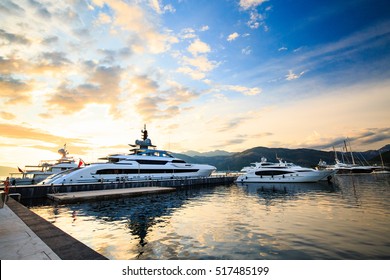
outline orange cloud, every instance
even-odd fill
[[[70,114],[78,111],[84,108],[88,104],[92,103],[103,104],[111,104],[111,111],[112,115],[117,116],[118,112],[116,109],[117,104],[119,104],[119,96],[121,92],[119,84],[120,85],[122,69],[118,66],[108,67],[102,66],[98,66],[94,64],[89,65],[84,65],[86,73],[89,73],[86,83],[81,84],[74,86],[69,83],[71,82],[64,82],[59,86],[54,94],[49,98],[48,103],[50,106],[60,108],[61,111],[66,114]]]
[[[38,129],[30,128],[18,125],[12,124],[8,124],[0,123],[0,131],[2,131],[1,136],[7,138],[20,139],[24,139],[37,140],[54,144],[61,146],[65,143],[80,143],[84,142],[80,139],[74,138],[66,138],[55,135],[49,134],[51,133],[44,132]]]
[[[32,86],[21,81],[10,77],[4,76],[0,76],[0,98],[5,98],[6,100],[5,104],[13,104],[21,102],[29,102],[31,98],[28,94],[28,92],[32,90]]]

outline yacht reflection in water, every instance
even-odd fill
[[[310,192],[324,193],[328,193],[337,192],[337,187],[334,183],[328,182],[324,182],[308,183],[254,183],[242,183],[236,182],[237,186],[241,187],[249,194],[257,194],[261,196],[265,196],[268,198],[276,198],[282,196],[290,196],[292,197],[301,195]]]
[[[213,192],[213,188],[194,187],[194,188],[179,190],[177,192],[144,196],[120,199],[116,199],[84,203],[70,206],[71,211],[77,211],[78,215],[82,215],[91,218],[104,224],[112,222],[116,222],[123,223],[123,226],[128,229],[131,236],[129,242],[137,246],[136,259],[142,259],[144,254],[148,254],[148,235],[153,229],[153,227],[163,227],[169,224],[168,216],[169,218],[175,210],[182,208],[181,207],[194,197],[201,197],[209,194]]]

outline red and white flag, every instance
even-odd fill
[[[78,168],[79,168],[83,165],[85,165],[85,162],[81,159],[79,159]]]

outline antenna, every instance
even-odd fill
[[[146,140],[148,137],[148,133],[146,129],[146,124],[144,124],[144,128],[145,129],[141,130],[142,136],[141,136],[143,140]]]

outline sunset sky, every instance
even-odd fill
[[[378,149],[390,142],[390,8],[388,1],[370,0],[304,0],[107,0],[1,0],[0,5],[0,101],[0,166],[21,166],[38,163],[41,159],[58,159],[57,150],[66,144],[70,154],[89,163],[110,153],[128,152],[128,144],[140,138],[142,128],[146,123],[153,145],[173,152],[226,150],[234,153],[257,146],[292,148],[311,148],[328,150],[348,136],[354,150]]]

